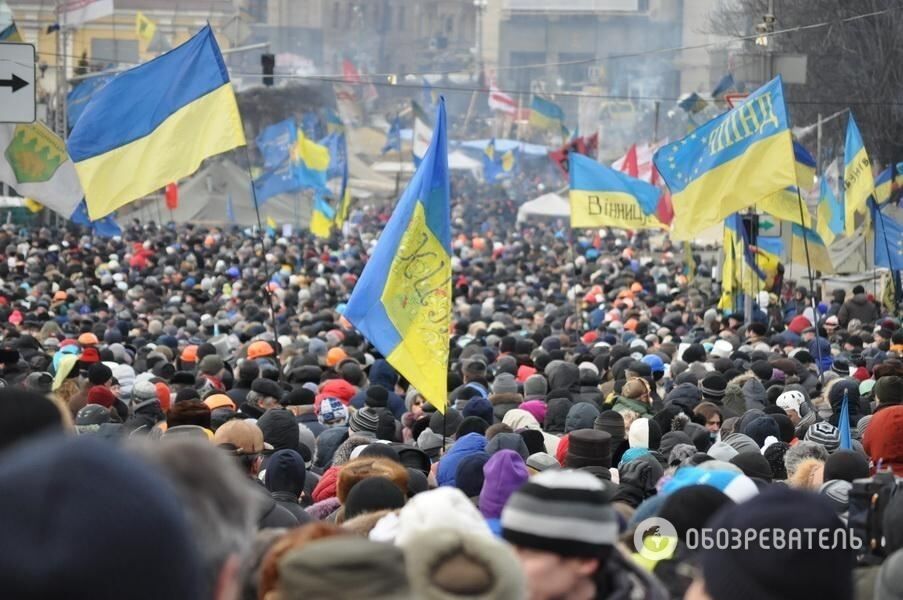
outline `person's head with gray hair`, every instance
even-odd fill
[[[784,457],[784,462],[788,477],[788,479],[793,476],[799,465],[803,460],[811,458],[823,461],[827,461],[828,453],[824,446],[810,441],[799,441],[796,445],[790,448],[786,453]]]
[[[214,599],[233,598],[237,596],[252,548],[256,529],[260,498],[253,490],[252,485],[226,453],[208,442],[187,438],[181,438],[161,443],[138,439],[130,443],[131,450],[145,460],[156,466],[173,485],[183,507],[204,566],[205,598]]]

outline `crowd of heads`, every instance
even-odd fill
[[[423,398],[341,314],[388,214],[388,208],[356,208],[342,235],[318,241],[303,233],[282,237],[223,227],[131,225],[120,238],[99,239],[75,230],[3,227],[0,234],[7,261],[0,263],[0,500],[4,550],[0,552],[0,576],[10,597],[258,598],[272,600],[299,598],[691,598],[901,598],[903,496],[884,511],[884,560],[853,570],[858,556],[847,548],[698,549],[689,538],[702,529],[847,530],[854,482],[881,471],[903,475],[903,333],[899,321],[860,287],[824,298],[787,280],[758,296],[751,318],[719,309],[712,264],[697,260],[693,271],[669,242],[621,232],[572,232],[557,220],[515,224],[516,201],[469,180],[453,181],[452,264],[453,311],[445,398]],[[672,534],[642,529],[654,516],[674,526]]]

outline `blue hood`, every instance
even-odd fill
[[[456,486],[455,476],[458,464],[466,456],[485,451],[486,441],[484,436],[477,433],[469,433],[456,441],[445,455],[440,460],[437,475],[437,481],[439,485]]]

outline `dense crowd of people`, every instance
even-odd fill
[[[0,532],[0,580],[8,598],[425,599],[838,599],[903,598],[903,495],[888,494],[880,515],[881,537],[862,549],[810,539],[804,548],[756,541],[748,548],[696,544],[701,531],[771,531],[772,538],[812,530],[840,540],[857,526],[856,480],[903,475],[903,331],[899,320],[859,288],[824,299],[790,282],[758,298],[752,320],[714,308],[719,298],[712,265],[701,261],[689,273],[681,252],[623,232],[572,232],[560,221],[515,224],[516,202],[471,182],[456,179],[452,215],[454,308],[445,412],[430,404],[341,316],[346,301],[388,216],[388,209],[358,208],[334,239],[256,237],[232,227],[130,225],[121,238],[101,239],[78,230],[2,227],[0,240],[6,259],[0,263]]]

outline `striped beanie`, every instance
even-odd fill
[[[562,556],[594,557],[617,542],[618,534],[618,523],[614,509],[607,501],[603,485],[596,477],[584,472],[569,470],[548,470],[531,477],[528,482],[512,495],[501,513],[502,537],[513,545],[552,553]]]
[[[379,414],[369,407],[364,407],[353,414],[350,419],[349,424],[349,428],[352,433],[368,433],[375,434],[379,421]]]
[[[822,445],[830,454],[838,449],[840,445],[840,434],[838,428],[827,422],[817,422],[810,427],[807,431],[804,439]]]

